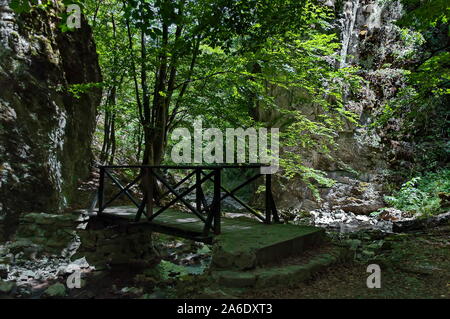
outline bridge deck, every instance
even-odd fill
[[[213,235],[212,233],[208,236],[203,236],[204,223],[198,217],[193,214],[184,212],[174,209],[168,209],[150,222],[143,216],[140,221],[136,222],[134,220],[136,213],[136,207],[126,206],[110,207],[105,209],[101,215],[94,216],[95,219],[107,222],[110,224],[116,224],[133,226],[138,225],[145,225],[152,231],[173,235],[185,238],[208,243],[212,242]],[[226,233],[249,230],[257,225],[261,225],[262,223],[244,217],[244,220],[240,218],[223,218],[221,223],[222,231]],[[154,209],[155,213],[159,208],[155,207]]]
[[[100,216],[94,216],[95,219],[113,224],[128,225],[128,226],[139,225],[144,225],[152,231],[173,235],[207,243],[211,243],[214,237],[221,238],[233,238],[234,245],[239,245],[249,240],[262,246],[279,242],[288,241],[301,236],[317,232],[317,228],[313,227],[278,224],[267,225],[255,220],[245,217],[239,217],[235,218],[225,217],[221,218],[222,230],[221,235],[215,235],[203,236],[203,231],[204,223],[193,214],[180,211],[173,209],[169,209],[150,222],[144,217],[138,222],[133,221],[137,210],[135,207],[122,206],[106,208]]]

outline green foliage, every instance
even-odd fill
[[[103,87],[103,83],[83,83],[81,84],[75,84],[69,85],[68,89],[67,89],[70,94],[74,97],[78,99],[84,94],[88,93],[90,91],[95,88],[101,88]]]
[[[423,95],[430,92],[435,96],[439,97],[450,93],[450,88],[448,84],[450,80],[450,52],[440,52],[426,60],[417,68],[416,72],[412,72],[410,75],[410,81],[418,87],[419,93]]]
[[[399,23],[403,25],[411,26],[419,30],[426,30],[432,27],[436,27],[440,23],[448,23],[450,18],[450,8],[449,4],[447,0],[401,0],[406,9],[407,14],[403,16]]]
[[[295,149],[328,151],[333,146],[337,131],[347,121],[354,121],[353,115],[346,110],[342,102],[343,87],[354,87],[358,81],[353,68],[338,70],[333,66],[333,57],[340,47],[337,37],[330,30],[330,23],[334,18],[331,10],[310,0],[294,1],[283,0],[259,1],[200,0],[190,1],[188,7],[184,1],[128,1],[125,5],[116,1],[93,1],[86,1],[86,12],[93,27],[106,87],[115,88],[115,101],[105,100],[102,106],[104,114],[115,113],[117,148],[124,162],[130,162],[129,155],[137,151],[142,140],[143,127],[155,124],[144,124],[148,117],[139,106],[139,100],[146,101],[153,111],[161,99],[167,101],[168,112],[167,137],[175,127],[190,127],[194,118],[201,116],[205,127],[283,127],[282,145],[292,145]],[[332,184],[323,173],[308,168],[293,149],[283,153],[282,164],[288,178],[301,173],[310,186]],[[163,89],[147,92],[158,86],[158,73],[165,69],[165,62],[173,70],[175,85],[171,90],[164,82]],[[275,89],[296,96],[289,105],[280,105],[276,100]],[[320,116],[314,117],[304,115],[312,105]],[[275,120],[255,115],[257,113],[275,113]],[[172,141],[166,139],[165,150],[170,150]],[[97,136],[101,140],[104,134],[99,132]],[[143,155],[138,152],[136,162]],[[164,25],[170,26],[165,32]],[[142,33],[146,38],[142,42]]]
[[[450,110],[448,106],[450,102],[450,55],[448,50],[450,7],[447,0],[401,0],[405,7],[405,14],[398,24],[401,28],[401,37],[407,47],[414,43],[412,52],[403,52],[397,63],[405,64],[404,75],[405,85],[397,92],[396,96],[386,103],[375,125],[383,126],[388,132],[388,138],[410,142],[415,146],[415,161],[413,169],[417,171],[435,169],[444,165],[448,160],[450,152],[450,132],[449,127]]]
[[[158,275],[161,279],[163,281],[169,280],[175,276],[184,276],[188,275],[188,272],[185,267],[176,264],[163,260],[151,271],[155,271],[158,272]]]
[[[441,192],[448,192],[450,189],[450,169],[443,169],[433,173],[428,173],[421,176],[415,177],[403,184],[400,190],[396,192],[391,196],[386,196],[385,201],[394,207],[403,211],[412,213],[422,217],[427,217],[442,212],[441,200],[438,195]]]
[[[44,3],[40,4],[38,0],[12,0],[10,4],[11,9],[12,9],[17,13],[23,13],[31,11],[34,8],[45,8],[52,2],[50,1],[41,1]]]

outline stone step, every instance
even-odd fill
[[[246,271],[232,270],[211,270],[211,275],[214,281],[220,286],[230,288],[261,288],[279,286],[290,287],[307,280],[311,278],[314,274],[324,270],[339,262],[344,261],[348,256],[348,251],[340,247],[334,247],[310,254],[311,256],[288,260],[283,263],[264,267],[259,267],[255,269]]]
[[[314,247],[320,246],[324,240],[324,230],[316,227],[292,225],[283,224],[269,225],[251,222],[245,227],[243,220],[235,230],[231,227],[223,226],[226,230],[220,235],[215,237],[214,241],[212,259],[212,269],[224,269],[247,270],[260,266],[281,261],[286,258],[298,255]]]

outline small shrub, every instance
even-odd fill
[[[449,192],[450,188],[450,169],[443,169],[436,172],[427,173],[422,176],[415,177],[403,184],[400,190],[396,192],[391,196],[386,196],[384,201],[396,208],[406,212],[409,212],[422,217],[426,217],[440,213],[442,210],[441,200],[438,195],[441,192]]]

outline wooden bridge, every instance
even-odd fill
[[[271,175],[263,175],[259,172],[262,165],[221,165],[199,166],[190,165],[182,166],[173,166],[163,165],[161,166],[100,166],[100,177],[98,193],[98,207],[97,214],[94,219],[110,224],[129,225],[146,225],[150,230],[205,242],[211,242],[213,237],[224,232],[231,232],[257,224],[266,224],[279,223],[279,218],[272,192],[272,184]],[[260,178],[264,178],[265,187],[264,208],[261,212],[253,208],[236,196],[237,192]],[[255,217],[257,221],[222,218],[221,208],[223,201],[229,197],[233,199]],[[242,183],[230,190],[225,187],[222,182],[222,173],[223,169],[250,170],[259,170],[252,177],[248,178]],[[168,199],[166,204],[156,208],[154,201],[154,181],[158,181],[166,190],[158,200]],[[162,173],[172,170],[183,171],[185,176],[179,181],[170,183]],[[123,183],[118,176],[124,174],[116,174],[120,171],[134,171],[136,176],[130,183]],[[116,200],[124,194],[133,206],[119,207],[113,205]],[[108,198],[105,194],[106,181],[108,178],[118,192]],[[212,182],[213,199],[208,202],[204,186],[206,182]],[[141,198],[136,198],[131,191],[131,187],[141,185],[142,193]],[[191,204],[186,197],[195,191],[195,205]],[[182,204],[187,212],[173,206]]]
[[[130,230],[134,227],[208,243],[214,243],[216,248],[212,256],[212,265],[218,269],[237,269],[246,270],[280,261],[288,257],[300,254],[323,243],[324,231],[316,227],[281,224],[272,193],[272,176],[260,174],[261,165],[223,165],[219,166],[101,166],[98,196],[98,212],[89,217],[90,228],[117,227]],[[265,183],[264,205],[258,210],[251,207],[237,196],[237,192],[246,186],[263,178]],[[225,168],[246,171],[252,170],[257,172],[229,191],[222,182],[222,174]],[[221,208],[223,201],[231,197],[255,218],[229,218],[223,216]],[[165,187],[165,191],[159,200],[166,199],[166,204],[156,207],[153,198],[155,180]],[[178,181],[169,182],[166,172],[172,171],[183,171],[183,177]],[[135,173],[128,183],[124,183],[118,178],[126,174],[117,174],[120,169]],[[116,199],[125,196],[132,206],[117,206]],[[212,199],[208,201],[205,192],[207,182],[211,183]],[[115,191],[106,196],[105,188],[111,184]],[[132,187],[140,186],[140,192],[131,192]],[[192,193],[196,193],[189,200],[188,196]],[[236,282],[241,282],[241,274]],[[112,183],[105,183],[109,179]],[[139,194],[138,198],[132,194]]]

